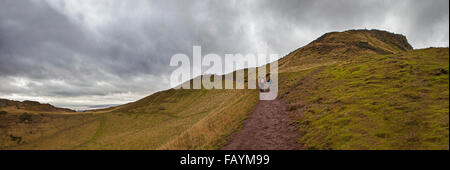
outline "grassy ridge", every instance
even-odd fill
[[[344,62],[348,60],[352,60],[356,56],[372,54],[392,54],[414,50],[407,41],[406,37],[402,35],[379,30],[348,30],[350,31],[338,32],[333,32],[327,33],[305,46],[298,49],[290,53],[279,61],[280,69],[283,70],[290,70],[297,67],[301,67],[305,65],[321,64],[335,61]]]

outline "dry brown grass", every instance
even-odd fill
[[[33,114],[33,120],[28,123],[20,122],[17,115],[7,114],[8,119],[3,119],[7,124],[0,133],[1,149],[214,149],[220,147],[226,140],[226,136],[238,129],[242,120],[257,101],[258,97],[255,90],[171,90],[156,93],[139,101],[111,109],[106,114],[104,110],[96,112],[71,115],[45,115]],[[10,135],[21,138],[21,142],[13,141]]]

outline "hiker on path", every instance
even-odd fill
[[[266,92],[270,90],[270,86],[271,82],[269,78],[268,82],[266,82],[265,78],[261,78],[259,82],[260,93],[261,92]]]

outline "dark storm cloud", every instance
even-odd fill
[[[157,90],[168,88],[168,76],[174,68],[168,67],[171,56],[177,53],[192,55],[192,45],[202,45],[202,54],[215,53],[222,55],[226,53],[253,53],[268,52],[283,55],[306,44],[326,32],[366,28],[382,29],[406,35],[412,45],[417,49],[432,46],[448,46],[449,13],[448,0],[422,1],[370,1],[330,0],[308,1],[287,0],[227,1],[172,0],[164,1],[111,1],[105,0],[85,1],[33,0],[2,0],[0,6],[0,97],[23,99],[29,98],[59,103],[69,103],[76,100],[80,103],[119,103],[139,98]]]

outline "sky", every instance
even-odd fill
[[[19,0],[0,0],[0,98],[19,100],[32,100],[75,109],[86,109],[101,106],[122,104],[134,101],[158,91],[170,88],[169,77],[175,67],[168,66],[173,55],[181,53],[191,56],[193,46],[202,46],[202,54],[214,53],[219,55],[240,53],[245,54],[273,53],[283,56],[296,49],[305,45],[327,32],[354,29],[379,29],[405,35],[413,48],[442,47],[449,47],[449,0],[391,0],[313,0],[304,1],[296,0],[232,0],[228,1],[210,0],[157,0],[153,1],[141,0]]]

